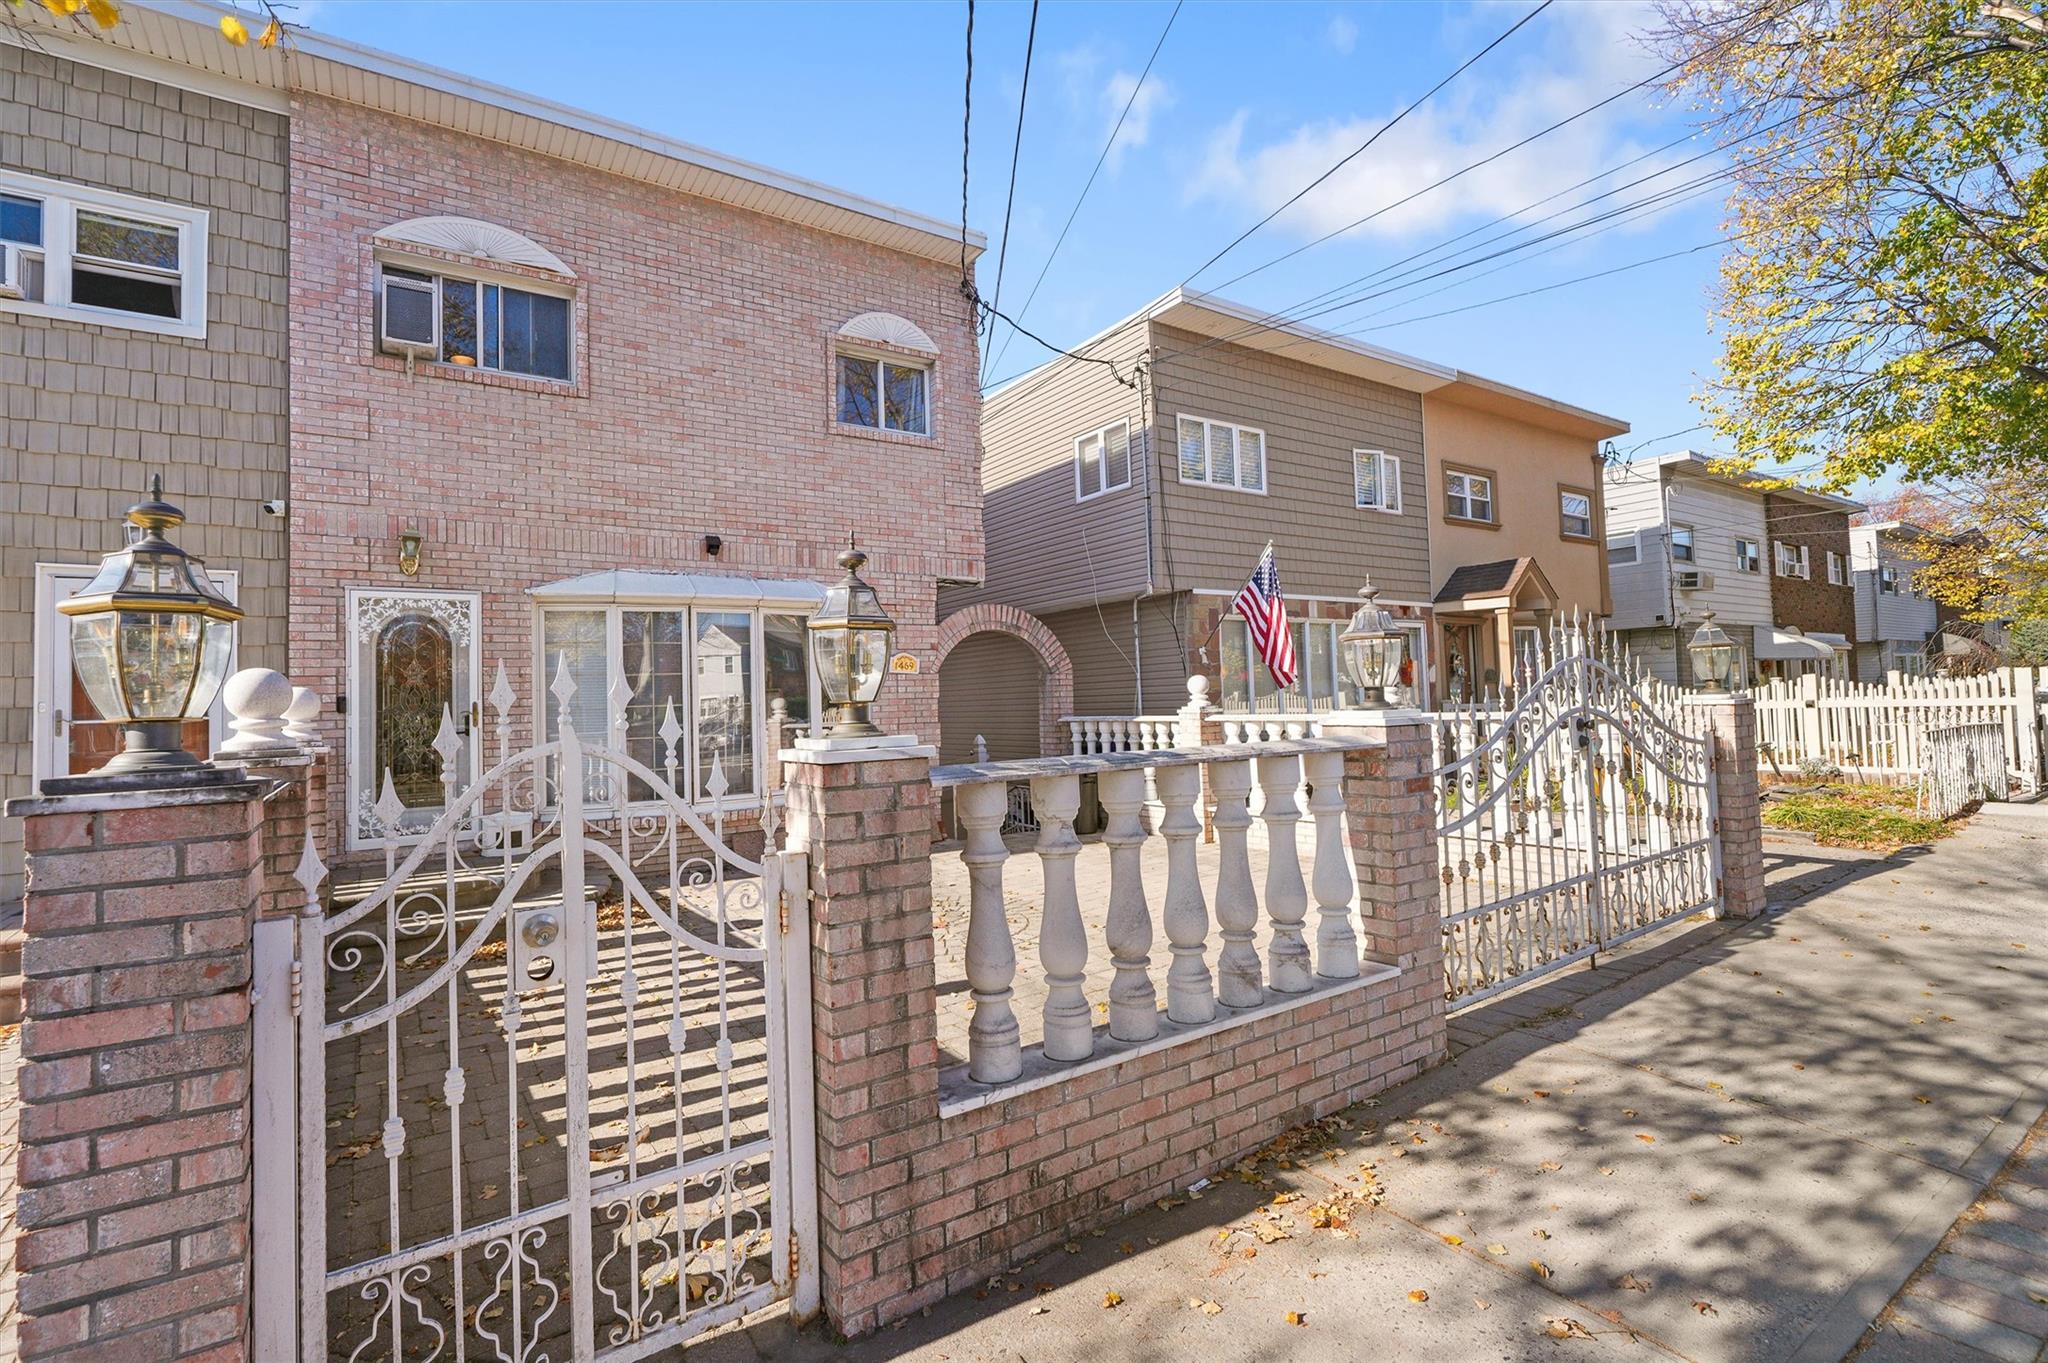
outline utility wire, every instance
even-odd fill
[[[974,290],[968,266],[969,210],[969,158],[971,135],[973,40],[975,0],[967,0],[965,56],[965,79],[963,103],[962,200],[960,251],[960,289],[964,296],[974,297]]]
[[[1524,26],[1551,6],[1554,0],[1542,0],[1539,4],[1419,97],[1398,112],[1356,147],[1278,207],[1243,232],[1193,271],[1182,281],[1183,285],[1191,281],[1284,211],[1291,207],[1372,146],[1384,135]]]
[[[1018,167],[1028,101],[1028,92],[1035,41],[1035,32],[1040,0],[1033,0],[1029,25],[1010,175],[993,303],[989,312],[998,315],[1010,236]],[[988,362],[985,351],[981,376],[985,380],[988,370]],[[992,339],[994,328],[991,323],[990,334]]]
[[[1027,314],[1109,155],[1181,9],[1184,0],[1177,0],[1151,54],[1094,166],[1018,314],[1021,318]],[[1014,336],[1005,337],[1001,348],[984,367],[983,376],[1000,362]]]

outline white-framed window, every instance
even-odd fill
[[[1565,537],[1591,540],[1595,532],[1591,493],[1579,489],[1559,488],[1560,533]]]
[[[96,564],[37,564],[35,568],[32,767],[38,790],[43,779],[93,772],[121,749],[122,727],[101,717],[72,669],[70,619],[57,611],[57,604],[81,592],[99,571]],[[228,735],[226,713],[217,694],[207,716],[181,724],[181,739],[186,750],[205,761]],[[238,598],[239,575],[233,571],[207,571],[212,583],[231,601]],[[229,657],[228,675],[238,669],[239,636]]]
[[[1354,449],[1354,494],[1356,508],[1399,514],[1401,508],[1401,462],[1399,458],[1377,450]]]
[[[1887,564],[1881,564],[1878,571],[1878,583],[1880,594],[1897,594],[1899,590],[1899,581],[1897,569],[1893,565]]]
[[[382,263],[381,306],[395,313],[402,309],[433,310],[427,316],[407,318],[404,335],[436,334],[440,341],[432,359],[440,364],[567,381],[573,379],[573,299],[567,294],[510,285],[499,280]],[[386,331],[392,331],[396,317],[386,319]]]
[[[1779,577],[1809,578],[1810,574],[1810,547],[1805,545],[1793,545],[1780,542],[1774,544],[1776,572]]]
[[[1076,501],[1085,501],[1108,492],[1130,487],[1132,480],[1132,464],[1129,445],[1129,422],[1119,421],[1077,438],[1074,443]]]
[[[1285,713],[1339,709],[1357,703],[1358,697],[1343,675],[1338,639],[1346,622],[1330,620],[1291,620],[1297,661],[1296,683],[1286,689],[1279,689],[1250,644],[1247,626],[1239,615],[1225,616],[1220,629],[1222,709],[1228,712]],[[1389,697],[1397,704],[1421,704],[1425,700],[1423,654],[1424,627],[1421,621],[1394,621],[1405,637],[1401,683]]]
[[[841,349],[835,356],[836,386],[835,418],[839,424],[922,436],[930,434],[930,363],[906,358]]]
[[[1492,477],[1482,474],[1460,471],[1447,471],[1445,481],[1446,513],[1450,518],[1491,524],[1494,520],[1494,491]]]
[[[1827,580],[1830,584],[1840,586],[1846,582],[1846,575],[1844,558],[1839,552],[1829,549],[1826,553]]]
[[[1738,570],[1747,573],[1759,573],[1761,569],[1761,554],[1760,547],[1756,541],[1739,537],[1734,540],[1735,563]],[[1781,558],[1784,546],[1780,545]]]
[[[1267,490],[1265,433],[1261,430],[1183,414],[1177,419],[1179,478],[1182,483],[1234,489],[1263,495]]]
[[[575,685],[571,719],[581,737],[610,745],[623,718],[625,752],[655,772],[665,772],[669,753],[659,734],[670,704],[681,729],[673,782],[694,801],[707,801],[714,761],[724,777],[726,798],[756,803],[763,778],[762,755],[769,742],[780,746],[787,736],[764,733],[771,700],[782,698],[792,722],[807,724],[819,711],[815,668],[811,666],[806,614],[791,611],[721,605],[563,603],[540,608],[536,624],[537,676],[552,678],[565,658]],[[537,726],[543,743],[559,737],[559,712],[544,695]],[[624,803],[640,803],[655,797],[643,780],[628,779]],[[620,792],[593,787],[588,798],[616,805]],[[614,710],[613,686],[625,681],[624,703]]]
[[[206,333],[206,272],[209,213],[205,210],[0,169],[0,282],[0,312],[57,317],[161,334],[203,338]]]
[[[1610,566],[1625,566],[1637,564],[1640,554],[1638,541],[1634,533],[1625,537],[1609,539],[1606,546]]]
[[[1693,526],[1674,523],[1670,528],[1669,534],[1670,556],[1673,562],[1690,564],[1696,562],[1696,546]]]

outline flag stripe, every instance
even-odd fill
[[[1280,583],[1275,554],[1270,545],[1262,555],[1251,577],[1232,601],[1233,608],[1245,621],[1249,639],[1278,687],[1284,689],[1292,685],[1297,675],[1297,660],[1291,631],[1287,624],[1285,602]]]

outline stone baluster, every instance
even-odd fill
[[[1115,972],[1109,991],[1109,1032],[1116,1040],[1147,1041],[1158,1034],[1157,994],[1149,975],[1149,952],[1154,934],[1142,874],[1142,850],[1146,835],[1139,817],[1145,798],[1145,772],[1134,768],[1100,773],[1097,793],[1107,816],[1103,840],[1110,850],[1110,887],[1105,934]]]
[[[1360,974],[1359,945],[1351,914],[1353,875],[1343,824],[1346,805],[1343,784],[1343,753],[1308,753],[1303,759],[1304,775],[1311,788],[1307,806],[1317,825],[1313,869],[1313,889],[1319,916],[1315,956],[1316,975],[1332,979],[1354,979]]]
[[[1085,755],[1085,727],[1084,722],[1069,718],[1066,722],[1070,746],[1070,755],[1078,757]]]
[[[1310,956],[1302,928],[1307,912],[1307,891],[1300,865],[1296,826],[1302,814],[1296,796],[1302,777],[1300,758],[1292,753],[1258,758],[1258,777],[1263,796],[1262,813],[1268,844],[1265,890],[1266,909],[1274,930],[1268,954],[1268,976],[1271,987],[1279,993],[1302,993],[1312,988]]]
[[[956,811],[965,831],[962,859],[970,875],[970,911],[966,964],[974,1009],[969,1031],[970,1077],[982,1083],[1000,1083],[1019,1077],[1022,1066],[1019,1024],[1012,1006],[1012,985],[1016,970],[1016,954],[1004,908],[1003,865],[1009,855],[999,832],[1007,811],[1007,789],[1001,781],[959,786],[955,796]]]
[[[1176,1023],[1197,1024],[1213,1021],[1217,1004],[1212,981],[1205,959],[1207,912],[1196,859],[1196,840],[1202,832],[1202,822],[1193,809],[1202,792],[1202,770],[1194,763],[1158,767],[1155,776],[1156,792],[1164,812],[1159,828],[1168,845],[1168,877],[1164,905],[1164,925],[1172,957],[1168,975],[1168,1017]]]
[[[1245,1008],[1264,1002],[1262,968],[1253,940],[1258,911],[1250,868],[1247,835],[1252,819],[1248,806],[1253,783],[1250,759],[1210,762],[1209,775],[1216,808],[1212,819],[1219,847],[1219,866],[1216,896],[1216,917],[1223,941],[1218,960],[1218,1000],[1227,1007]]]
[[[1076,893],[1075,860],[1081,845],[1072,827],[1081,802],[1078,775],[1035,777],[1031,782],[1032,803],[1041,826],[1036,846],[1041,861],[1044,892],[1040,933],[1040,955],[1048,992],[1043,1009],[1045,1056],[1050,1059],[1068,1061],[1087,1059],[1094,1049],[1093,1018],[1084,988],[1088,943]]]

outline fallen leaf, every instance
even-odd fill
[[[1286,1312],[1285,1323],[1295,1326],[1305,1326],[1306,1318],[1304,1313],[1296,1311]]]
[[[1190,1299],[1190,1306],[1201,1311],[1203,1314],[1212,1316],[1222,1313],[1224,1308],[1214,1300],[1200,1299]]]
[[[1641,1278],[1631,1272],[1627,1272],[1614,1281],[1614,1286],[1618,1289],[1642,1292],[1649,1292],[1654,1285],[1651,1281]]]
[[[1647,1133],[1636,1133],[1636,1139],[1647,1144],[1655,1144],[1656,1138],[1654,1135]]]
[[[1051,1308],[1041,1304],[1030,1308],[1028,1314],[1034,1316],[1048,1314]]]
[[[1441,1239],[1447,1244],[1454,1247],[1461,1246],[1464,1242],[1462,1237],[1455,1234],[1442,1234]]]
[[[1410,1301],[1418,1304],[1427,1302],[1429,1298],[1427,1291],[1422,1289],[1415,1289],[1408,1292],[1407,1296]]]
[[[1082,1252],[1082,1247],[1076,1242],[1069,1241],[1063,1245],[1064,1252],[1070,1255],[1077,1255]]]
[[[1489,1310],[1491,1305],[1490,1301],[1486,1299],[1476,1297],[1473,1299],[1475,1308],[1482,1311]]]
[[[1533,1259],[1529,1262],[1532,1270],[1541,1278],[1547,1279],[1552,1276],[1552,1270],[1545,1262],[1539,1259]]]
[[[1741,1144],[1743,1139],[1740,1134],[1732,1133],[1721,1133],[1719,1138],[1722,1143],[1733,1146]]]
[[[1691,1304],[1694,1310],[1704,1316],[1718,1316],[1718,1311],[1712,1304],[1704,1300],[1694,1300]]]
[[[1604,1176],[1614,1176],[1615,1172],[1614,1168],[1602,1166],[1598,1171]]]
[[[1547,1240],[1551,1238],[1550,1234],[1546,1229],[1538,1228],[1532,1231],[1532,1237],[1541,1240]]]
[[[1552,1318],[1545,1322],[1545,1333],[1552,1338],[1561,1339],[1579,1338],[1590,1339],[1594,1337],[1583,1324],[1572,1318]]]
[[[1560,1171],[1563,1166],[1556,1161],[1544,1160],[1536,1167],[1539,1173],[1551,1173]]]
[[[1548,1090],[1534,1089],[1531,1096],[1541,1099],[1547,1098],[1551,1095]]]
[[[1486,1246],[1487,1252],[1497,1256],[1505,1256],[1508,1252],[1507,1247],[1503,1244],[1493,1243]]]
[[[1103,1309],[1112,1309],[1122,1305],[1123,1299],[1119,1292],[1111,1291],[1104,1292],[1103,1301]]]
[[[1929,1104],[1933,1101],[1928,1095],[1914,1095],[1914,1102],[1922,1104]]]

